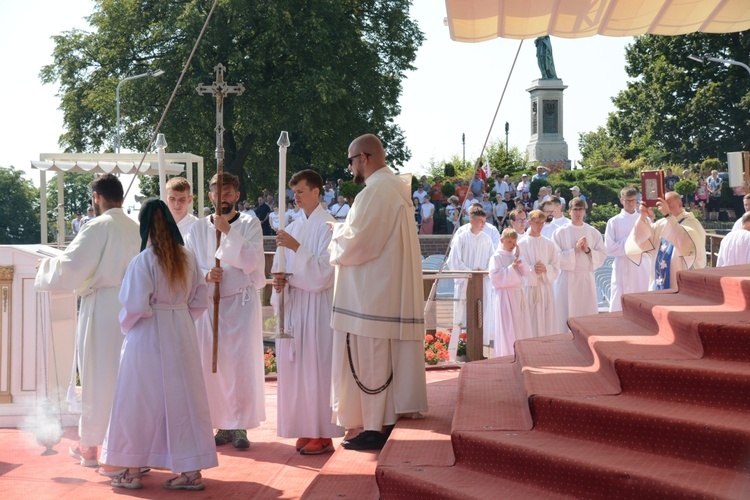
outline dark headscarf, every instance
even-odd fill
[[[141,208],[139,217],[140,223],[140,233],[142,241],[140,251],[143,251],[147,245],[149,234],[149,229],[151,225],[154,214],[158,211],[163,211],[168,226],[173,238],[178,241],[181,245],[185,245],[178,227],[170,211],[165,203],[158,199],[152,199],[145,203]]]

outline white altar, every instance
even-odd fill
[[[43,257],[59,255],[60,251],[45,245],[0,245],[0,427],[26,427],[35,425],[34,420],[41,405],[48,399],[54,407],[54,413],[61,417],[64,425],[76,425],[79,416],[68,411],[66,396],[71,376],[77,318],[76,296],[72,292],[44,293],[37,294],[34,288],[37,262]]]

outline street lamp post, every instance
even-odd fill
[[[467,167],[466,166],[465,155],[465,133],[462,133],[462,137],[463,153],[463,168]]]
[[[164,71],[162,69],[158,69],[127,77],[121,80],[118,84],[116,90],[116,135],[115,139],[116,153],[120,153],[121,138],[120,137],[120,87],[124,82],[147,77],[155,77],[163,75]]]
[[[505,125],[506,145],[506,156],[508,156],[509,152],[508,140],[509,132],[509,122],[506,122]]]
[[[734,65],[742,67],[750,74],[750,66],[741,62],[735,60],[704,56],[702,57],[693,55],[689,55],[688,58],[692,60],[703,64],[708,61],[715,62],[727,65]]]

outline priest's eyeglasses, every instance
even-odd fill
[[[365,153],[363,152],[348,158],[348,165],[351,166],[352,166],[354,160],[362,155],[364,155],[368,158],[373,155],[369,154],[371,153]]]

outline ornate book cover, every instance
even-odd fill
[[[655,207],[658,200],[658,198],[664,198],[665,194],[665,175],[663,170],[650,170],[641,172],[642,196],[642,201],[644,201],[648,207]]]

